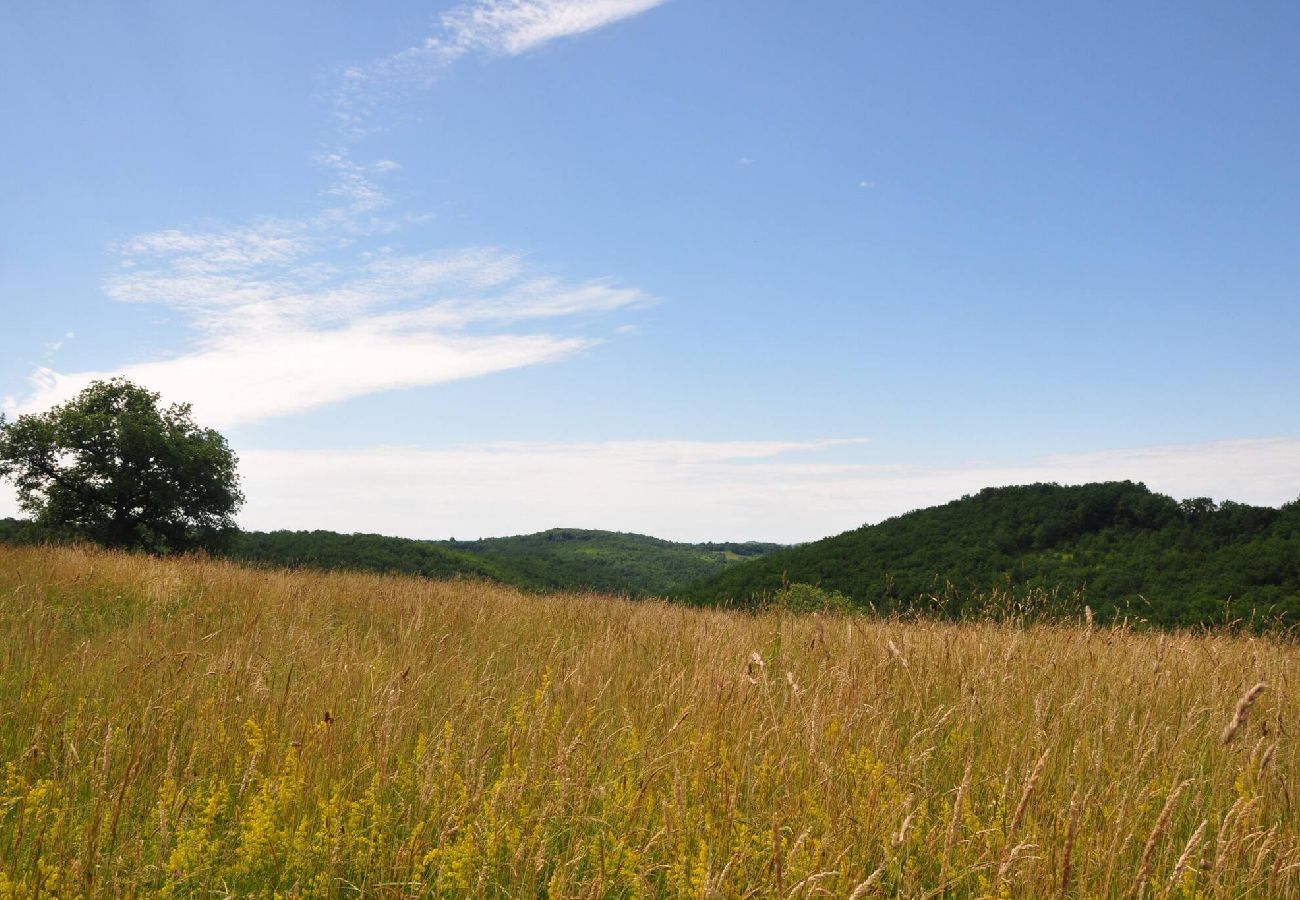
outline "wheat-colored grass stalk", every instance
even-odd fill
[[[1041,754],[1025,784],[1021,796],[1006,832],[1006,841],[1007,847],[995,875],[994,886],[998,886],[1013,863],[1017,854],[1031,845],[1023,844],[1012,846],[1012,842],[1016,836],[1025,814],[1032,794],[1043,772],[1050,753],[1050,747]]]
[[[1154,858],[1154,851],[1170,822],[1174,808],[1184,789],[1193,782],[1189,779],[1178,783],[1170,792],[1144,847],[1139,865],[1130,893],[1131,895],[1139,898],[1143,896]]]
[[[944,845],[944,866],[945,872],[950,865],[962,814],[963,804],[970,784],[973,762],[971,759],[967,764],[960,784],[955,795],[952,811]]]
[[[1257,777],[1262,776],[1265,770],[1273,759],[1278,748],[1279,741],[1276,738],[1268,747],[1261,756],[1256,771]]]
[[[1015,864],[1028,855],[1028,851],[1036,849],[1037,845],[1029,842],[1022,842],[1011,849],[1005,856],[996,873],[995,884],[1000,885]]]
[[[916,816],[915,809],[909,809],[906,814],[898,829],[891,838],[891,845],[896,849],[900,847],[906,841]]]
[[[1060,896],[1064,898],[1068,895],[1073,873],[1072,869],[1074,848],[1079,810],[1079,800],[1080,788],[1076,787],[1071,798],[1067,814],[1066,830],[1062,850],[1062,860],[1060,888]]]
[[[1166,896],[1171,895],[1189,864],[1193,853],[1200,841],[1208,824],[1208,820],[1203,820],[1189,839],[1171,872],[1166,887]]]
[[[1238,732],[1246,723],[1249,711],[1260,695],[1266,690],[1267,686],[1266,682],[1259,682],[1247,691],[1238,702],[1232,718],[1225,728],[1221,737],[1222,743],[1227,744],[1232,741]]]
[[[1024,787],[1019,801],[1007,830],[1007,841],[1010,842],[1016,834],[1025,814],[1033,792],[1043,772],[1051,751],[1050,747],[1043,751],[1036,763]]]
[[[882,862],[868,877],[856,885],[848,896],[848,900],[859,900],[875,887],[880,882],[885,870],[886,863]]]

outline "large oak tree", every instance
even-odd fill
[[[168,552],[199,548],[215,549],[234,528],[233,516],[245,500],[239,488],[236,457],[220,433],[194,424],[189,403],[159,407],[159,395],[121,378],[92,383],[73,399],[42,414],[23,415],[8,423],[0,416],[0,475],[16,484],[20,505],[53,534],[82,537],[108,546]]]

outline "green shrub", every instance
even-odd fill
[[[848,597],[836,590],[827,590],[815,585],[804,583],[794,583],[783,587],[773,595],[770,606],[796,613],[819,612],[850,612],[854,610],[854,604]]]

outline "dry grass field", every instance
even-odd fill
[[[198,560],[158,560],[99,551],[0,548],[0,896],[179,896],[812,897],[1231,897],[1300,895],[1297,646],[1268,638],[1142,634],[1086,627],[916,622],[833,616],[747,615],[580,595],[530,596],[482,583],[252,570]]]

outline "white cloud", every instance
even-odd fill
[[[622,529],[682,540],[759,539],[785,541],[813,540],[910,510],[945,502],[989,486],[1051,481],[1070,484],[1125,479],[1144,481],[1151,489],[1180,498],[1202,495],[1274,506],[1300,497],[1300,438],[1278,438],[1051,456],[1018,465],[911,466],[817,461],[816,452],[844,441],[772,442],[637,441],[590,443],[498,443],[446,449],[378,448],[340,452],[248,451],[240,454],[250,503],[243,519],[248,528],[322,528],[431,537],[472,537],[530,532],[556,526]]]
[[[646,302],[643,293],[602,281],[571,283],[533,270],[516,256],[485,247],[421,255],[359,254],[344,265],[311,256],[320,234],[307,239],[284,238],[276,226],[207,233],[172,231],[138,237],[124,247],[125,265],[108,282],[108,293],[120,300],[163,304],[182,312],[199,337],[191,349],[171,357],[128,364],[111,371],[60,372],[39,368],[17,412],[40,410],[70,397],[93,380],[120,374],[159,391],[168,399],[192,402],[198,419],[217,428],[297,413],[373,392],[435,384],[564,359],[598,342],[599,338],[513,330],[521,324],[616,310]]]
[[[54,341],[47,342],[45,346],[47,353],[47,357],[56,353],[68,342],[75,339],[75,332],[71,331],[66,331],[62,337]]]
[[[1242,440],[1049,456],[1022,464],[926,466],[819,461],[816,453],[838,446],[841,458],[863,441],[644,441],[557,443],[503,442],[439,449],[383,447],[343,451],[240,451],[240,467],[249,501],[241,520],[244,527],[364,531],[420,537],[473,537],[531,532],[558,526],[634,531],[679,540],[761,539],[791,542],[816,539],[911,510],[946,502],[984,487],[1039,482],[1077,483],[1130,479],[1177,498],[1204,496],[1272,506],[1300,498],[1300,438]],[[0,516],[14,514],[9,493],[0,490]]]
[[[344,69],[342,86],[333,95],[335,116],[347,135],[357,138],[372,130],[375,105],[411,90],[428,87],[442,71],[459,59],[473,53],[510,57],[531,51],[557,39],[580,35],[648,11],[668,0],[471,0],[440,15],[437,28],[420,43],[388,56]]]
[[[42,409],[70,397],[92,381],[120,374],[160,391],[165,399],[192,402],[198,422],[219,428],[293,414],[374,392],[437,384],[563,359],[591,345],[589,340],[542,335],[446,336],[434,332],[398,333],[363,320],[345,328],[326,331],[298,330],[245,339],[223,338],[197,352],[170,360],[127,366],[115,372],[79,372],[65,375],[42,368],[32,380],[36,388],[23,408]]]
[[[588,32],[638,14],[662,4],[666,0],[479,0],[456,8],[442,17],[443,42],[456,48],[512,55],[523,53],[556,39]]]
[[[116,245],[123,267],[129,270],[143,263],[166,259],[180,273],[190,274],[249,271],[268,265],[289,263],[311,252],[314,245],[305,223],[268,219],[249,226],[208,230],[169,229],[138,235]]]

